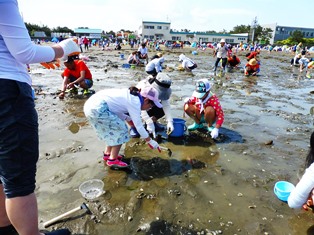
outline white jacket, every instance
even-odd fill
[[[156,58],[150,61],[146,66],[145,71],[153,71],[154,69],[155,68],[157,72],[158,73],[162,71],[162,66],[161,66],[164,61],[164,58],[162,57],[160,58]]]
[[[306,203],[309,196],[311,192],[314,187],[314,163],[312,163],[306,170],[304,174],[299,182],[291,193],[288,199],[288,203],[289,207],[294,208],[301,208],[304,203]]]
[[[18,8],[18,4],[16,0],[0,0],[0,78],[14,80],[27,83],[31,86],[31,78],[28,73],[26,64],[52,61],[55,57],[55,51],[49,46],[43,46],[37,45],[32,42],[21,16]]]

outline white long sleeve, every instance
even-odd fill
[[[53,49],[49,46],[43,46],[35,45],[31,40],[21,16],[18,8],[18,4],[16,0],[0,0],[0,72],[0,77],[28,83],[31,84],[31,80],[28,74],[26,64],[50,61],[54,59],[55,53]]]
[[[163,108],[163,110],[165,114],[166,119],[168,122],[172,122],[173,120],[171,113],[171,108],[169,100],[163,100],[161,101]]]
[[[309,168],[307,168],[304,174],[299,182],[291,193],[288,199],[288,204],[290,208],[301,208],[304,203],[306,203],[310,193],[314,187],[314,163],[312,163]]]
[[[141,116],[142,118],[145,122],[147,124],[153,123],[153,121],[149,115],[148,114],[146,110],[142,110],[141,112]]]

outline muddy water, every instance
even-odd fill
[[[308,149],[309,139],[313,126],[313,118],[309,111],[313,105],[312,80],[305,79],[305,74],[300,74],[297,68],[291,68],[289,63],[291,55],[281,53],[262,53],[262,64],[260,76],[253,78],[246,78],[241,71],[232,71],[224,75],[219,73],[215,76],[212,71],[214,60],[210,51],[201,52],[193,57],[199,66],[193,74],[176,71],[178,54],[183,51],[176,50],[164,52],[167,67],[166,71],[173,81],[171,102],[174,117],[186,119],[186,126],[193,122],[187,117],[183,117],[182,107],[184,98],[191,95],[196,79],[207,78],[211,80],[214,91],[218,96],[225,112],[225,121],[218,140],[214,141],[203,133],[193,132],[181,139],[163,137],[160,144],[172,150],[171,158],[167,151],[158,152],[151,150],[138,139],[133,139],[125,146],[124,153],[132,169],[124,171],[113,171],[104,166],[101,156],[105,146],[96,136],[84,117],[83,106],[86,98],[80,95],[60,101],[55,94],[61,83],[60,70],[47,71],[35,65],[31,69],[37,96],[36,104],[40,120],[40,160],[38,165],[37,190],[41,223],[81,205],[85,200],[77,189],[83,181],[93,178],[103,179],[105,193],[96,200],[87,202],[93,215],[84,214],[84,209],[69,219],[51,227],[69,227],[74,234],[252,234],[306,234],[307,229],[312,225],[312,213],[289,209],[287,204],[278,200],[273,192],[274,183],[279,180],[288,180],[296,185]],[[114,87],[128,87],[146,76],[143,68],[124,69],[120,66],[127,60],[121,60],[118,52],[104,52],[97,48],[86,54],[90,59],[87,63],[92,70],[95,90]],[[128,56],[129,49],[121,52]],[[239,56],[244,63],[244,53]],[[186,49],[186,53],[191,53],[191,49]]]

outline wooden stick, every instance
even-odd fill
[[[90,209],[86,208],[86,203],[84,206],[84,204],[71,210],[52,219],[48,221],[43,224],[45,228],[64,218],[65,217],[69,216],[69,215],[73,214],[78,211],[82,209],[86,209],[88,210]]]

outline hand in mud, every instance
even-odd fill
[[[70,89],[74,87],[74,84],[73,83],[69,83],[67,86],[67,89]]]
[[[58,95],[59,99],[64,99],[65,95],[65,92],[63,91]]]

